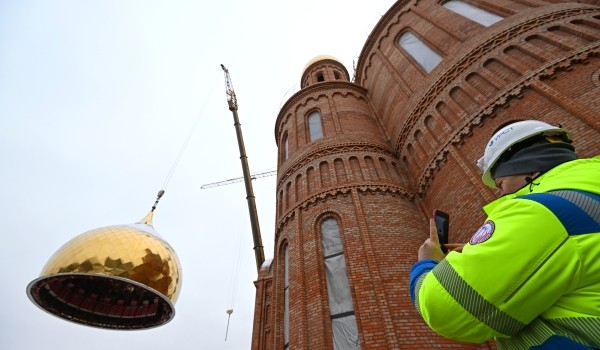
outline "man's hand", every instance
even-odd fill
[[[450,243],[442,245],[449,251],[462,252],[462,250],[465,245],[465,243]]]
[[[433,259],[439,261],[443,260],[445,258],[445,254],[442,251],[440,245],[436,227],[434,219],[430,219],[430,236],[423,244],[419,249],[418,254],[418,260]]]

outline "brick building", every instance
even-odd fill
[[[465,242],[485,218],[480,208],[497,194],[482,184],[475,162],[482,154],[484,142],[501,126],[516,119],[538,119],[565,127],[574,133],[574,144],[580,158],[600,154],[600,1],[520,0],[398,0],[380,20],[362,49],[353,80],[344,66],[332,57],[320,56],[308,63],[301,78],[301,89],[282,106],[275,125],[275,136],[279,151],[274,259],[264,264],[258,275],[252,349],[346,349],[357,338],[361,349],[418,349],[437,348],[494,349],[493,343],[467,344],[446,340],[429,331],[410,302],[408,283],[409,270],[416,258],[416,251],[428,235],[428,220],[434,207],[451,213],[451,241]]]

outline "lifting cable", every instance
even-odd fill
[[[212,87],[208,95],[207,94],[201,109],[192,126],[189,131],[187,136],[180,149],[178,154],[171,167],[161,187],[162,194],[164,190],[170,181],[172,177],[174,172],[178,165],[192,136],[197,125],[198,124],[207,104],[216,88],[216,85],[218,80],[218,76],[216,76],[213,82]]]
[[[233,311],[234,303],[237,292],[237,287],[239,279],[239,275],[241,264],[240,254],[241,246],[241,241],[242,233],[248,226],[244,224],[243,215],[236,215],[240,220],[238,232],[238,236],[235,240],[235,245],[233,253],[234,256],[232,272],[230,280],[230,289],[231,287],[229,305],[231,306],[225,311],[228,315],[226,332],[225,337],[225,341],[227,341],[228,331],[230,318]]]

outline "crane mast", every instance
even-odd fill
[[[229,108],[233,115],[239,149],[244,181],[246,190],[246,195],[250,217],[253,239],[257,271],[259,271],[262,265],[265,260],[256,206],[255,197],[253,191],[251,177],[244,145],[242,133],[237,112],[238,108],[237,100],[230,77],[229,72],[225,66],[222,63],[221,66],[224,72],[226,89],[227,100]]]

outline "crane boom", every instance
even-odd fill
[[[226,67],[222,63],[221,66],[224,72],[227,98],[229,109],[233,115],[239,149],[244,181],[246,190],[246,195],[248,206],[252,231],[257,271],[260,271],[262,265],[265,260],[263,247],[261,237],[259,222],[257,212],[255,199],[252,187],[250,171],[244,145],[241,127],[237,112],[238,108],[237,101],[229,73]]]
[[[232,82],[228,70],[222,63],[221,66],[224,72],[225,78],[225,80],[227,99],[228,104],[231,111],[237,111],[238,107],[237,103],[237,99],[234,91]]]
[[[220,181],[211,183],[205,184],[200,187],[200,189],[207,189],[231,184],[240,182],[244,180],[244,177],[236,177],[238,178],[234,178]],[[276,170],[272,171],[264,172],[252,174],[251,177],[252,180],[265,177],[272,176],[277,174]]]

